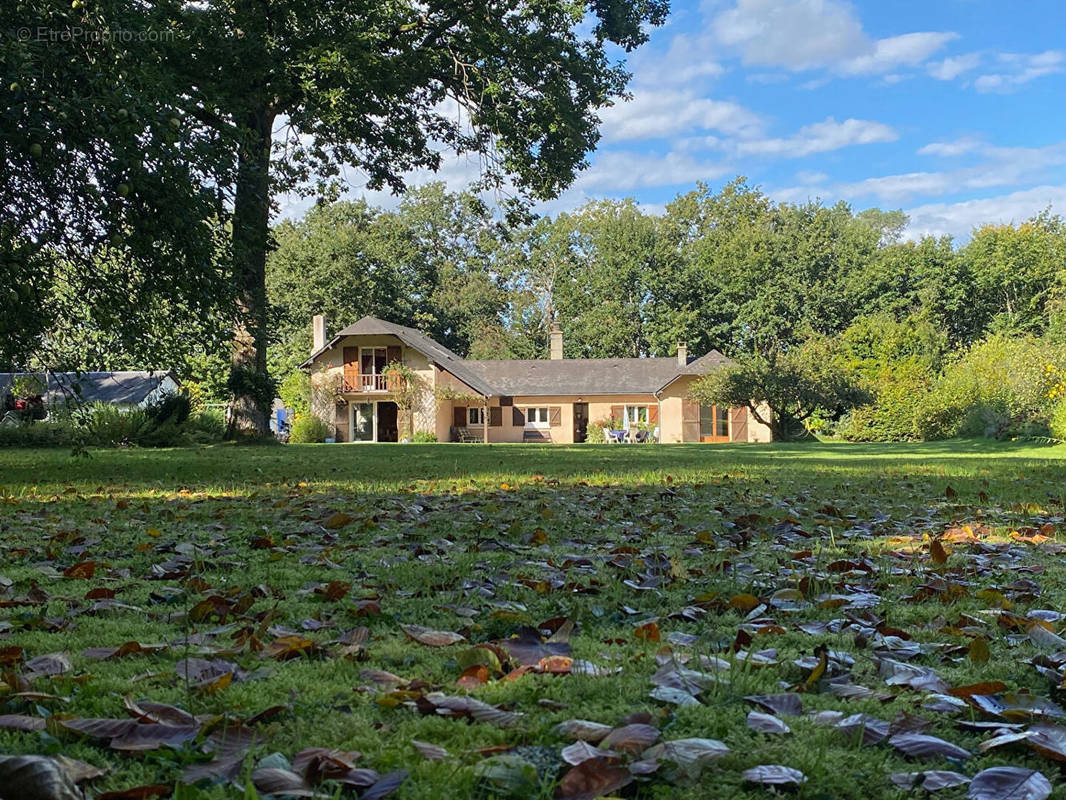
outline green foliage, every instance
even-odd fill
[[[294,444],[305,443],[320,443],[333,435],[333,431],[327,423],[315,415],[309,414],[295,416],[291,426],[289,441]]]
[[[755,420],[770,427],[775,440],[787,440],[805,435],[803,423],[818,411],[830,418],[838,418],[849,410],[869,402],[873,397],[855,379],[834,363],[828,342],[821,340],[811,340],[804,345],[784,353],[775,353],[772,358],[753,357],[700,378],[692,385],[691,396],[703,405],[721,405],[729,407],[747,407]]]
[[[42,378],[36,375],[29,374],[15,376],[11,385],[11,392],[14,397],[18,399],[28,399],[42,396],[46,390],[46,385]]]
[[[438,440],[436,434],[426,431],[417,431],[410,437],[412,443],[436,443]]]
[[[1046,340],[1033,337],[997,334],[974,346],[949,365],[920,404],[917,421],[919,431],[923,438],[938,439],[956,436],[980,436],[1005,437],[1046,434],[1056,400],[1053,392],[1059,379],[1057,375],[1066,369],[1066,350]]]
[[[1056,401],[1052,409],[1049,425],[1050,435],[1060,442],[1066,442],[1066,398]]]
[[[288,373],[279,385],[279,396],[286,409],[292,411],[295,416],[304,415],[310,413],[311,394],[311,387],[310,376],[305,372],[297,370]]]

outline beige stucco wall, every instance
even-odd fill
[[[519,408],[536,407],[558,408],[560,412],[559,426],[545,428],[554,443],[573,443],[574,402],[585,402],[589,408],[589,428],[610,417],[612,406],[643,405],[657,408],[661,443],[699,441],[699,422],[684,424],[683,418],[686,399],[696,376],[683,376],[665,388],[659,397],[650,394],[578,396],[574,395],[539,396],[515,396],[512,405]],[[406,346],[396,336],[347,336],[317,359],[311,371],[312,382],[339,381],[343,375],[343,351],[345,347],[400,347],[403,361],[414,371],[425,387],[420,407],[414,413],[414,430],[434,433],[440,442],[450,441],[454,410],[457,405],[468,405],[462,401],[438,399],[438,390],[444,388],[471,395],[478,394],[453,375],[436,367],[420,352]],[[511,406],[501,407],[501,426],[488,426],[488,442],[522,442],[525,427],[513,425]],[[318,411],[336,429],[338,441],[348,441],[348,405]],[[771,440],[770,428],[757,422],[749,412],[746,441],[767,442]],[[343,395],[349,403],[391,400],[387,393],[357,393]],[[499,398],[490,398],[489,406],[499,406]],[[768,418],[768,412],[762,406],[759,413]]]
[[[413,427],[415,431],[426,431],[440,435],[434,392],[439,372],[422,353],[406,346],[397,337],[386,335],[374,336],[350,336],[344,338],[317,359],[311,370],[312,386],[339,381],[343,378],[343,355],[345,347],[401,347],[401,361],[414,371],[425,387],[420,406],[413,410]],[[333,415],[323,408],[319,413],[335,427],[338,441],[350,441],[348,405],[335,407]],[[388,401],[392,398],[386,393],[372,393],[354,392],[341,395],[350,403]],[[442,440],[447,441],[447,427]]]

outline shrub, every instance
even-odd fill
[[[1062,399],[1057,402],[1052,411],[1049,427],[1051,436],[1061,442],[1066,442],[1066,399]]]
[[[1047,340],[1033,337],[996,334],[977,344],[948,366],[919,404],[917,415],[918,429],[923,438],[936,439],[957,436],[987,436],[999,438],[1046,435],[1056,401],[1055,389],[1059,375],[1066,367],[1066,351]]]
[[[908,441],[922,438],[918,425],[919,407],[933,380],[933,376],[926,365],[915,359],[907,359],[881,368],[876,374],[869,376],[862,382],[875,398],[873,403],[855,408],[841,422],[836,430],[837,435],[851,441]]]
[[[0,447],[69,447],[74,445],[78,438],[78,432],[69,419],[58,421],[42,421],[0,425]]]
[[[411,440],[414,443],[436,443],[438,440],[436,434],[426,431],[417,431],[412,435]]]
[[[184,433],[190,444],[204,444],[221,441],[225,438],[226,432],[225,416],[223,410],[216,408],[209,408],[190,415],[184,426]]]
[[[311,394],[311,386],[309,374],[298,370],[289,373],[279,384],[279,396],[286,408],[292,411],[294,415],[305,415],[310,412]]]
[[[310,414],[304,414],[296,417],[291,426],[289,441],[293,443],[315,443],[322,442],[333,434],[329,425],[318,417]]]

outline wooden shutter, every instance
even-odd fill
[[[659,420],[658,404],[648,406],[648,420],[649,424],[657,424]]]
[[[453,425],[456,427],[466,427],[468,422],[467,409],[465,406],[455,406],[453,409]]]
[[[610,413],[612,424],[623,422],[623,418],[625,413],[625,407],[619,405],[619,406],[610,406]]]
[[[489,427],[500,427],[502,424],[502,408],[498,406],[492,406],[488,408],[489,415]]]
[[[700,405],[696,401],[686,397],[682,400],[683,422],[688,423],[700,423]]]
[[[390,364],[395,362],[398,363],[402,362],[402,349],[398,346],[388,346],[386,349],[386,364]]]
[[[344,365],[346,369],[353,370],[357,373],[359,372],[359,347],[343,347],[343,355]]]
[[[525,417],[522,409],[516,407],[512,407],[512,425],[516,427],[524,427],[525,423]]]
[[[557,427],[561,426],[561,411],[560,407],[549,407],[549,427]]]
[[[748,409],[745,407],[732,408],[730,413],[731,419],[731,441],[738,442],[748,442]]]

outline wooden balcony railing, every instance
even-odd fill
[[[355,370],[345,369],[343,377],[343,393],[386,393],[395,390],[396,379],[391,376],[385,375],[361,374]]]

